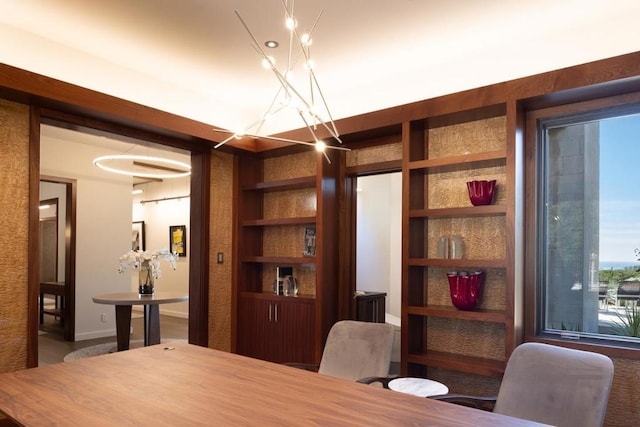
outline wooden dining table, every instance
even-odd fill
[[[470,426],[535,426],[540,424],[470,408],[410,395],[359,383],[181,342],[151,346],[84,359],[8,373],[0,374],[0,411],[24,426],[265,426]]]

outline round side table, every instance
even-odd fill
[[[422,378],[404,377],[395,379],[389,382],[389,389],[396,391],[421,397],[425,397],[446,394],[450,391],[447,386],[439,382],[432,380]]]

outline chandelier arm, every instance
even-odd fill
[[[236,134],[230,131],[228,131],[232,133],[232,135],[227,138],[221,142],[220,142],[213,147],[216,149],[222,146],[236,137]],[[222,130],[214,129],[214,131],[220,131]]]
[[[277,100],[283,88],[279,88],[276,94],[269,107],[263,115],[261,120],[255,132],[257,134],[259,134],[261,130],[263,125],[267,120],[267,118],[278,113],[284,109],[284,105],[279,107],[273,111],[273,109]]]
[[[322,153],[329,164],[333,164],[332,163],[326,152],[327,151],[322,151]]]
[[[252,123],[247,127],[244,129],[242,133],[229,131],[225,129],[214,129],[214,131],[223,132],[231,132],[234,134],[229,137],[221,142],[215,145],[214,148],[218,148],[231,140],[235,138],[238,138],[247,133],[244,131],[251,129],[257,125],[260,124],[263,119],[260,119]]]
[[[311,106],[304,98],[281,74],[275,67],[272,67],[272,70],[277,77],[281,84],[281,85],[285,86],[285,90],[288,94],[292,93],[295,94],[298,99],[303,102],[303,103],[311,115],[315,117],[320,123],[330,134],[330,135],[341,143],[342,143],[336,128],[321,91],[317,84],[317,79],[316,82],[316,86],[319,93],[323,101],[325,108],[330,118],[332,128],[329,127],[313,110]],[[309,127],[308,123],[306,127]],[[312,72],[313,76],[315,74]]]
[[[304,123],[311,134],[313,138],[316,142],[320,140],[314,131],[315,130],[311,127],[300,109],[297,109],[298,114]]]
[[[307,63],[311,59],[309,47],[309,43],[305,46],[302,42],[302,39],[297,30],[294,28],[296,39],[298,43],[298,47],[300,48],[300,52],[299,56],[304,56]],[[307,34],[311,41],[311,36],[323,12],[322,10],[316,18],[313,25],[311,30]]]
[[[328,107],[328,105],[321,89],[318,82],[314,72],[311,69],[310,73],[315,83],[316,88],[324,106],[327,113],[329,117],[329,120],[333,129],[332,136],[339,140],[339,134],[335,125],[334,120]]]
[[[274,136],[269,136],[250,134],[245,134],[245,136],[255,138],[272,140],[280,142],[284,142],[315,147],[316,145],[315,143]],[[339,146],[326,145],[326,148],[338,150],[343,151],[352,151],[348,148]],[[229,140],[234,138],[235,136],[234,132],[230,130],[222,129],[213,129],[217,132],[225,132],[234,134],[234,135],[229,138]]]
[[[293,22],[292,27],[289,32],[289,39],[287,59],[287,73],[291,72],[293,66],[292,62],[293,42],[294,36],[296,32],[295,29],[295,18],[292,11],[291,15],[290,13],[287,19],[291,19]]]
[[[310,98],[311,104],[315,106],[315,94],[313,80],[310,73],[308,78],[309,80],[309,88]],[[317,129],[317,123],[320,121],[314,111],[312,111],[312,116],[314,120],[314,129]]]
[[[254,44],[253,47],[260,53],[263,58],[264,59],[270,62],[268,56],[260,46],[260,44],[255,37],[237,10],[234,10],[235,15],[236,15],[247,32],[251,38]]]

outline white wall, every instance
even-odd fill
[[[187,252],[185,257],[179,257],[176,270],[172,270],[167,262],[161,260],[161,268],[162,276],[156,280],[154,285],[156,291],[174,291],[188,294],[190,243],[190,226],[189,222],[190,212],[190,198],[154,202],[141,204],[140,201],[184,196],[190,194],[190,181],[189,177],[174,179],[170,179],[160,183],[151,183],[135,186],[139,189],[143,189],[144,193],[134,196],[132,213],[133,221],[145,221],[145,250],[153,251],[163,248],[170,248],[169,227],[177,225],[185,225],[187,233]],[[188,302],[160,305],[160,313],[188,319]],[[131,290],[138,290],[138,276],[137,271],[132,274],[131,281]]]
[[[401,173],[391,173],[358,178],[357,213],[357,249],[356,272],[356,289],[365,291],[382,292],[387,292],[386,305],[387,314],[399,319],[401,314],[401,216],[402,210],[401,197],[402,189]]]

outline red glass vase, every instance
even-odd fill
[[[474,206],[487,205],[491,204],[493,200],[495,186],[496,180],[473,181],[467,182],[468,191],[470,200]]]
[[[454,271],[447,273],[451,298],[453,305],[460,310],[471,310],[477,305],[481,295],[485,276],[485,271],[475,271],[472,273]]]

